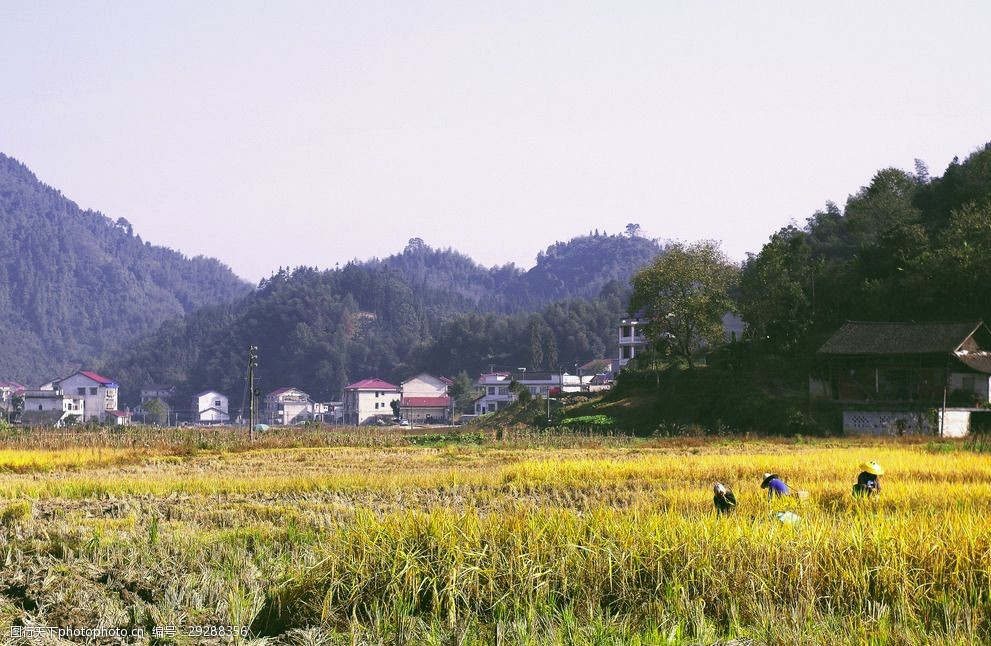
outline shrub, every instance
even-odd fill
[[[28,518],[31,513],[31,507],[29,501],[16,501],[6,506],[0,513],[0,525],[7,526],[12,525],[21,520]]]

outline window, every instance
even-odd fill
[[[97,387],[91,387],[89,390],[89,394],[92,395],[97,395],[98,390]]]
[[[379,404],[377,401],[374,406],[376,410],[379,409]]]
[[[628,326],[622,326],[622,329],[621,336],[625,338],[627,337],[631,337],[632,335],[632,327],[627,325]]]
[[[222,401],[220,400],[215,400],[214,402],[214,406],[219,408],[222,404]]]
[[[77,388],[77,395],[84,396],[86,395],[86,388],[84,387],[79,387],[81,388]]]
[[[495,395],[496,393],[496,389],[497,388],[489,386],[491,387],[488,387],[488,394],[491,395]]]

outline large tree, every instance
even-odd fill
[[[644,333],[651,342],[669,347],[673,356],[684,360],[690,368],[694,366],[694,357],[700,348],[721,343],[723,338],[722,318],[725,313],[733,310],[734,304],[730,293],[738,281],[739,269],[724,255],[716,241],[701,241],[687,246],[679,243],[670,244],[664,253],[632,278],[633,293],[630,303],[631,313],[638,313],[646,322],[643,327]]]

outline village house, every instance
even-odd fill
[[[373,423],[379,420],[387,420],[395,416],[390,402],[394,401],[398,404],[401,399],[401,393],[399,387],[376,378],[371,378],[352,383],[344,388],[344,424],[357,425]]]
[[[639,354],[646,350],[648,342],[642,331],[642,325],[646,322],[641,319],[642,311],[619,320],[618,337],[619,355],[617,363],[617,371],[625,366]]]
[[[453,411],[453,401],[447,391],[453,382],[445,377],[438,377],[425,373],[420,373],[400,383],[401,396],[400,407],[401,416],[413,423],[446,423],[452,421]]]
[[[7,418],[13,411],[14,398],[18,397],[22,397],[27,389],[27,387],[19,383],[12,381],[0,381],[0,412]]]
[[[563,372],[548,372],[519,370],[511,372],[497,372],[483,373],[476,382],[476,386],[483,392],[474,402],[475,416],[498,411],[516,400],[516,395],[508,389],[514,380],[534,396],[546,398],[561,392],[579,392],[582,388],[583,378]],[[591,376],[584,379],[591,382]]]
[[[193,396],[191,406],[191,418],[194,423],[205,424],[224,424],[230,422],[228,397],[214,390],[205,390]]]
[[[108,413],[113,412],[119,413],[124,411],[118,411],[118,385],[111,380],[90,371],[78,371],[64,378],[54,380],[42,386],[40,390],[56,390],[71,398],[81,398],[84,402],[83,422],[94,420],[102,423],[108,419]],[[121,423],[122,417],[118,415],[109,416],[116,423]]]
[[[85,416],[85,399],[80,396],[65,395],[61,389],[33,390],[23,390],[24,404],[20,418],[20,422],[26,426],[47,426],[64,427],[82,421]]]
[[[846,432],[878,434],[920,432],[954,436],[967,435],[973,416],[991,401],[991,330],[982,322],[949,323],[865,322],[847,322],[828,339],[818,351],[819,364],[810,376],[808,389],[813,400],[836,402],[842,408],[843,428]]]
[[[314,402],[313,407],[313,419],[323,423],[339,425],[343,423],[344,417],[344,407],[342,401],[333,401],[329,402]]]
[[[284,387],[271,392],[265,396],[264,403],[265,418],[270,425],[288,425],[301,424],[313,419],[314,405],[309,395],[298,388],[292,387]]]
[[[643,327],[647,322],[642,309],[634,314],[621,319],[618,328],[619,332],[618,336],[619,356],[616,366],[616,373],[637,357],[649,351],[650,347],[649,342],[643,332]],[[727,343],[742,339],[746,326],[742,318],[731,312],[726,312],[722,317],[723,341]]]

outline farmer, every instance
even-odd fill
[[[760,486],[764,488],[768,489],[769,500],[780,496],[786,496],[791,494],[789,487],[783,482],[777,474],[771,473],[765,473],[764,478]]]
[[[852,489],[855,496],[861,496],[865,495],[869,497],[879,493],[881,489],[880,484],[880,477],[884,472],[883,468],[875,461],[869,461],[860,464],[861,473],[858,475],[857,482]]]
[[[713,500],[717,515],[729,514],[735,510],[737,503],[733,492],[721,483],[717,483],[713,486],[714,496]]]

